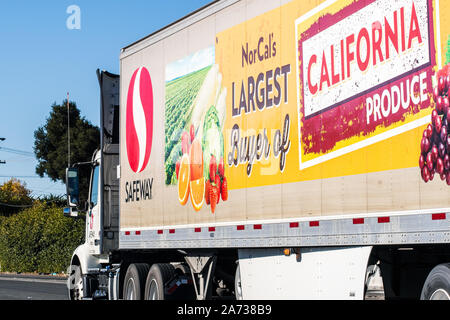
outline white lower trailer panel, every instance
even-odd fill
[[[302,248],[299,255],[293,254],[286,257],[281,249],[239,249],[239,265],[241,277],[242,297],[246,300],[273,299],[305,299],[312,300],[319,299],[323,300],[330,299],[336,300],[345,299],[363,300],[364,296],[364,288],[367,265],[372,246],[365,247],[343,247]]]

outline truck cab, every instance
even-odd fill
[[[119,76],[105,71],[97,70],[97,76],[100,84],[101,100],[101,146],[93,154],[90,162],[76,163],[66,170],[66,179],[68,207],[64,209],[64,215],[74,217],[82,217],[79,212],[79,208],[85,209],[85,241],[73,253],[68,273],[69,275],[68,282],[69,296],[73,299],[82,299],[88,292],[87,287],[98,286],[97,279],[98,271],[104,265],[109,263],[111,252],[118,248],[119,216],[119,177],[117,172],[119,163],[118,125],[119,115]],[[86,204],[79,203],[78,168],[86,165],[91,167],[88,199]],[[97,294],[107,294],[99,289]],[[93,277],[88,276],[93,273]]]

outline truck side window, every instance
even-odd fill
[[[99,170],[99,166],[95,166],[92,178],[91,189],[90,201],[93,205],[94,206],[97,204],[98,200],[98,182]]]

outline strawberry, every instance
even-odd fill
[[[176,163],[176,176],[178,180],[179,171],[180,167],[180,159],[178,159]]]
[[[224,168],[223,157],[221,157],[219,162],[218,169],[219,175],[222,177],[224,177]]]
[[[209,180],[206,181],[205,192],[205,196],[206,204],[209,205],[210,203],[210,193],[211,185]]]
[[[214,155],[211,155],[210,164],[209,171],[210,169],[210,176],[211,182],[215,182],[215,177],[217,169],[216,161]]]
[[[215,181],[214,181],[216,185],[219,189],[220,191],[221,187],[221,179],[219,175],[216,175],[215,177]]]
[[[215,208],[217,203],[217,199],[219,195],[218,196],[217,188],[215,184],[216,183],[212,183],[210,189],[210,196],[211,212],[213,213],[215,212]]]
[[[192,144],[193,139],[194,141],[195,135],[195,131],[194,126],[195,125],[191,124],[190,129],[190,138],[192,140],[190,140]]]
[[[215,178],[215,182],[218,194],[217,201],[218,204],[220,200],[221,188],[221,180],[218,174],[217,176],[216,174]]]
[[[221,196],[223,201],[226,201],[228,198],[227,181],[225,176],[224,175],[223,180],[221,186]]]

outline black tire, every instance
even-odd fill
[[[176,273],[175,268],[173,265],[166,263],[162,263],[160,264],[153,264],[147,277],[145,285],[145,300],[170,300],[174,298],[174,294],[168,294],[165,289],[165,285],[170,281],[176,277]]]
[[[445,264],[441,264],[433,268],[429,274],[424,284],[421,295],[421,300],[450,300],[450,262]]]
[[[123,288],[123,300],[143,300],[144,296],[144,291],[146,278],[149,271],[149,265],[144,263],[137,263],[135,264],[131,264],[128,268],[125,276]]]
[[[71,265],[69,271],[69,275],[67,280],[67,284],[69,297],[70,300],[82,300],[83,296],[83,289],[84,291],[83,285],[82,274],[80,266],[76,265]]]

